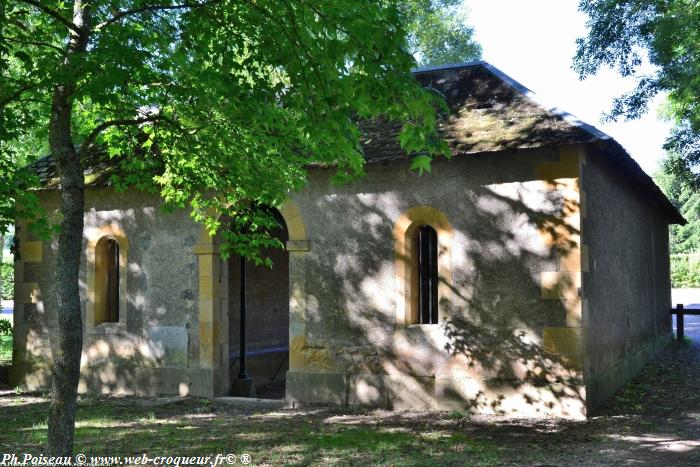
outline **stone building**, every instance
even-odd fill
[[[617,142],[594,128],[538,104],[531,92],[485,62],[417,70],[416,80],[444,94],[452,113],[439,124],[454,157],[435,161],[432,172],[418,176],[394,139],[395,128],[377,121],[363,125],[367,178],[339,188],[330,185],[331,168],[310,168],[308,189],[291,195],[279,212],[283,226],[277,234],[287,249],[273,252],[274,267],[247,269],[247,346],[249,370],[261,393],[269,382],[286,382],[286,398],[291,402],[430,409],[468,408],[479,412],[580,418],[596,408],[668,343],[671,335],[668,224],[686,222],[670,202]],[[229,395],[239,366],[240,259],[219,257],[216,238],[211,238],[183,212],[162,214],[157,197],[135,191],[118,194],[98,172],[87,174],[84,250],[81,278],[85,337],[80,390],[113,393]],[[54,306],[51,273],[55,263],[56,241],[41,242],[21,228],[21,260],[16,263],[14,379],[30,389],[47,385]],[[40,195],[49,208],[60,201],[50,185],[55,173],[50,157],[34,165],[47,185]]]

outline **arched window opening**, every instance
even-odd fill
[[[420,205],[411,208],[399,215],[393,228],[395,260],[394,264],[397,281],[397,323],[401,325],[438,324],[450,299],[451,265],[451,245],[453,234],[453,228],[444,213],[430,206]]]
[[[119,245],[115,239],[107,239],[98,243],[96,254],[96,276],[95,325],[110,322],[119,323],[119,303],[120,299],[119,288],[120,271],[119,256]]]
[[[421,225],[417,230],[416,242],[417,262],[418,275],[417,279],[418,295],[418,318],[420,324],[438,324],[438,242],[436,230],[428,225]]]

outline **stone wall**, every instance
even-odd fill
[[[330,170],[313,171],[309,188],[294,197],[308,231],[310,251],[298,259],[290,274],[305,273],[301,312],[292,316],[290,368],[287,378],[287,394],[291,401],[373,405],[397,408],[469,408],[481,412],[527,415],[553,414],[576,418],[585,415],[582,369],[581,308],[578,294],[581,266],[578,183],[581,147],[570,147],[485,154],[435,161],[432,172],[419,177],[405,162],[369,166],[364,180],[342,187],[330,187]],[[440,257],[440,325],[417,325],[406,322],[406,274],[411,260],[403,256],[401,231],[415,223],[430,223],[438,230]]]
[[[582,173],[582,183],[586,201],[586,215],[583,222],[583,242],[588,245],[589,257],[588,268],[583,277],[584,309],[587,355],[585,369],[588,409],[594,410],[643,367],[670,340],[671,328],[670,303],[671,297],[668,228],[669,221],[665,214],[636,187],[609,165],[605,153],[590,148]]]
[[[264,348],[290,346],[287,396],[291,402],[366,405],[395,408],[466,409],[484,413],[581,418],[606,398],[667,341],[670,333],[667,219],[632,186],[603,163],[601,155],[580,145],[498,152],[435,161],[432,172],[418,176],[403,161],[370,165],[365,179],[342,187],[331,186],[332,169],[312,169],[308,189],[296,194],[280,209],[288,230],[287,252],[281,253],[272,274],[252,268],[251,307],[278,311],[249,319],[252,344]],[[181,211],[168,215],[159,210],[159,198],[133,192],[119,194],[107,189],[87,189],[81,289],[85,330],[81,391],[218,395],[230,393],[232,353],[237,347],[238,262],[220,259],[216,242]],[[16,325],[14,381],[29,388],[47,386],[54,320],[52,285],[57,241],[41,241],[21,228],[22,258],[16,265]],[[438,234],[439,325],[413,324],[413,260],[410,234],[421,224],[431,224]],[[104,237],[116,239],[122,256],[120,276],[123,304],[119,322],[94,325],[95,244]],[[52,213],[58,205],[56,193],[44,192],[41,198]]]
[[[116,193],[110,188],[91,188],[86,190],[86,207],[82,262],[80,273],[80,290],[83,315],[84,335],[80,390],[108,393],[195,393],[206,394],[211,392],[211,375],[205,375],[199,364],[199,343],[197,259],[192,249],[200,234],[200,227],[190,220],[184,210],[169,215],[161,211],[158,198],[137,192]],[[23,228],[20,232],[22,255],[17,265],[15,322],[16,326],[13,377],[16,383],[32,389],[48,385],[48,363],[51,359],[55,321],[53,276],[57,247],[57,240],[42,241]],[[104,236],[116,239],[120,245],[122,276],[120,283],[121,301],[119,323],[94,324],[94,306],[95,244]],[[43,192],[40,197],[49,212],[55,213],[59,202],[57,192]]]

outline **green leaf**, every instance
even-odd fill
[[[577,40],[577,50],[573,66],[582,79],[608,66],[616,69],[620,75],[634,77],[637,82],[636,88],[614,99],[607,118],[612,119],[623,117],[629,119],[639,118],[648,111],[649,105],[658,93],[667,93],[669,102],[666,111],[666,117],[674,122],[675,126],[663,147],[681,158],[692,172],[696,184],[700,181],[697,168],[700,164],[700,97],[700,82],[698,78],[700,67],[700,2],[688,0],[581,0],[578,8],[588,16],[588,32],[586,37]]]
[[[431,172],[431,167],[432,157],[425,155],[421,155],[413,158],[410,166],[411,170],[417,170],[419,173],[419,175],[422,175],[424,171]]]
[[[107,151],[110,158],[121,155],[122,153],[122,149],[117,147],[109,147]]]
[[[27,69],[31,69],[33,66],[33,61],[29,54],[23,51],[16,51],[14,54],[15,57],[22,61]]]

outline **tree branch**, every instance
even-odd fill
[[[62,55],[65,55],[65,50],[59,47],[49,43],[40,41],[25,41],[9,37],[5,37],[5,40],[23,45],[33,45],[39,47],[45,47],[50,48],[56,51]]]
[[[12,102],[18,99],[23,93],[32,89],[36,87],[35,82],[30,84],[25,84],[23,85],[13,93],[6,97],[0,99],[0,109]]]
[[[127,16],[151,11],[174,10],[181,9],[198,8],[203,7],[216,2],[218,0],[212,0],[199,3],[200,2],[186,2],[181,4],[169,5],[146,5],[136,8],[120,11],[110,18],[96,26],[94,30],[98,30],[118,21]]]
[[[82,36],[83,32],[76,24],[66,18],[57,11],[43,4],[39,1],[35,0],[18,0],[23,3],[34,6],[42,11],[60,22],[68,28],[77,34]]]
[[[150,116],[132,119],[118,119],[106,121],[96,127],[92,131],[83,142],[80,148],[79,152],[83,154],[94,147],[95,141],[101,132],[111,127],[118,126],[126,126],[139,125],[139,124],[164,120],[164,117],[160,115],[150,115]]]

